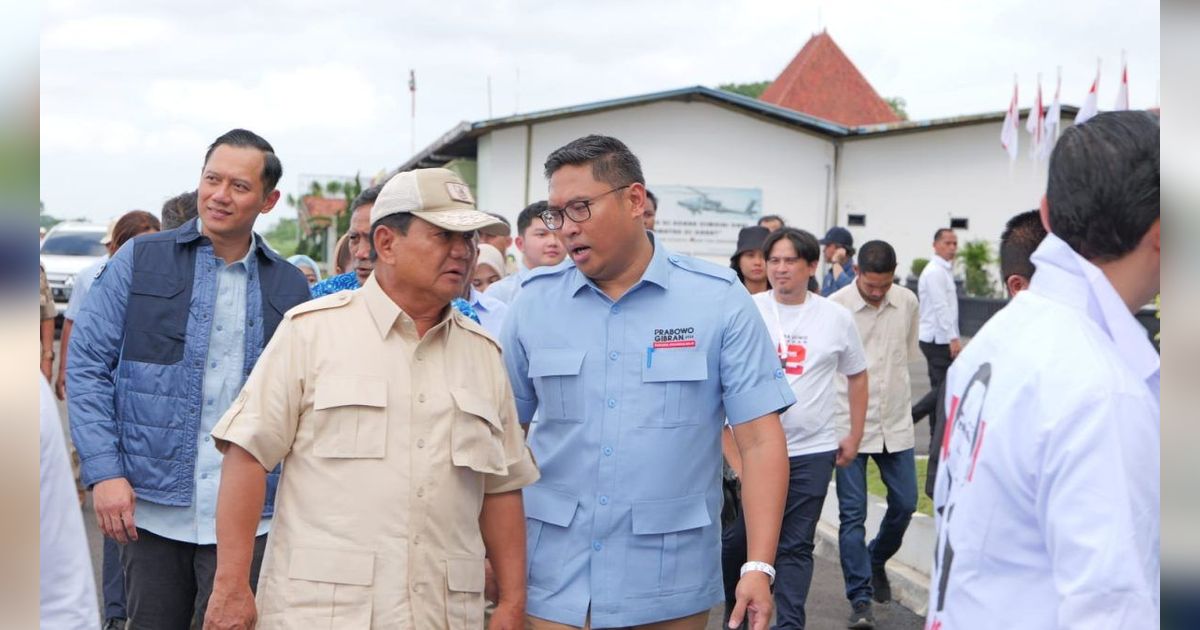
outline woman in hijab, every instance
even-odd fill
[[[287,260],[302,271],[310,288],[316,283],[321,281],[321,275],[320,270],[316,262],[308,256],[296,254],[290,257]]]

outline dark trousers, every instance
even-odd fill
[[[137,528],[138,540],[127,544],[121,550],[121,559],[125,572],[128,619],[127,630],[189,630],[195,620],[197,628],[202,627],[216,569],[216,545],[200,545],[171,540]],[[261,562],[266,542],[266,535],[256,537],[251,568],[250,584],[252,589],[256,589]]]
[[[789,457],[790,478],[775,563],[776,575],[774,590],[776,605],[776,628],[803,630],[806,619],[804,608],[813,573],[813,554],[815,533],[834,468],[836,451]],[[744,520],[739,516],[740,530],[729,528],[729,536],[735,540],[723,541],[723,564],[725,575],[727,607],[726,617],[732,609],[730,581],[735,589],[741,564],[746,561],[746,538]],[[741,550],[741,559],[734,560],[732,556],[737,549]]]
[[[917,488],[914,449],[893,453],[860,454],[848,467],[836,469],[836,487],[839,504],[839,550],[847,598],[850,602],[869,601],[872,595],[871,573],[872,567],[882,567],[899,549],[917,503]],[[877,534],[869,545],[865,544],[865,521],[867,513],[867,496],[866,471],[868,458],[873,458],[879,468],[882,480],[887,489],[887,509]]]
[[[744,515],[744,511],[739,507],[736,519],[722,530],[722,567],[725,599],[726,603],[723,628],[728,628],[729,618],[736,603],[736,587],[740,577],[740,568],[747,560],[747,542]],[[747,621],[743,620],[742,628],[747,628]]]
[[[936,392],[945,378],[948,369],[952,362],[949,344],[936,344],[922,341],[919,345],[922,352],[926,356],[931,389],[912,407],[912,414],[914,423],[927,416],[931,416],[934,411],[938,401]]]
[[[102,589],[104,606],[103,613],[104,620],[127,618],[124,578],[124,574],[120,556],[120,545],[111,538],[104,536],[102,554]]]

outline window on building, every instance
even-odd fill
[[[965,230],[968,229],[969,223],[969,219],[960,217],[958,218],[951,218],[950,225],[950,229],[961,229]]]
[[[847,214],[847,222],[849,226],[856,227],[864,227],[866,224],[866,218],[865,214]]]

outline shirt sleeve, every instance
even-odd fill
[[[524,300],[519,299],[512,303],[505,319],[501,334],[501,344],[505,366],[510,382],[518,419],[521,424],[526,424],[531,421],[538,407],[538,399],[532,380],[529,376],[529,366],[528,355],[522,343],[519,327],[521,323]]]
[[[254,456],[265,469],[273,470],[290,451],[296,435],[304,389],[305,357],[303,353],[304,344],[293,319],[289,317],[282,321],[254,367],[242,390],[212,431],[216,447],[224,453],[230,443],[236,444]]]
[[[1069,420],[1057,423],[1046,440],[1036,490],[1037,514],[1051,562],[1053,576],[1059,598],[1057,621],[1060,628],[1122,628],[1147,627],[1150,620],[1158,621],[1159,494],[1157,414],[1144,402],[1126,393],[1099,393],[1091,397],[1086,407],[1069,412]]]
[[[909,301],[905,310],[905,324],[907,328],[906,350],[907,360],[910,363],[924,360],[923,354],[920,349],[919,345],[920,327],[919,303],[914,299]]]
[[[867,361],[861,338],[852,316],[844,308],[838,307],[845,313],[839,313],[839,320],[843,328],[843,335],[844,343],[842,352],[838,355],[838,371],[844,375],[854,375],[867,370]]]
[[[508,492],[533,484],[540,476],[531,451],[526,444],[525,435],[517,419],[517,413],[511,390],[506,380],[499,388],[501,395],[500,419],[503,432],[502,438],[507,470],[506,475],[488,475],[485,479],[485,493],[490,494]]]
[[[751,297],[740,284],[732,284],[726,292],[723,301],[725,321],[720,358],[720,373],[723,402],[729,425],[733,426],[756,419],[773,412],[781,413],[797,401],[788,383],[762,318]]]

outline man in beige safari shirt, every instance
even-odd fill
[[[914,435],[908,363],[922,357],[918,346],[919,306],[914,292],[893,283],[897,261],[893,246],[877,239],[864,244],[858,252],[858,273],[853,282],[828,298],[850,310],[863,343],[870,379],[865,430],[855,462],[835,472],[840,512],[839,547],[847,597],[853,610],[848,625],[852,628],[871,628],[870,601],[889,602],[891,594],[884,563],[898,551],[918,500],[914,452]],[[866,545],[864,525],[867,513],[866,466],[868,457],[875,460],[887,490],[887,509],[876,537]],[[846,385],[839,384],[837,415],[841,433],[850,430],[846,408]]]
[[[428,169],[397,174],[384,186],[371,213],[374,274],[359,291],[337,293],[295,307],[286,316],[240,394],[212,434],[225,453],[217,514],[218,565],[205,628],[242,628],[262,628],[483,628],[485,551],[494,569],[500,596],[489,628],[517,629],[525,623],[525,524],[520,490],[539,476],[516,419],[514,401],[497,343],[480,327],[448,305],[469,281],[472,232],[496,220],[474,208],[469,189],[448,169]],[[284,461],[274,518],[255,603],[246,578],[266,473],[279,462]]]

